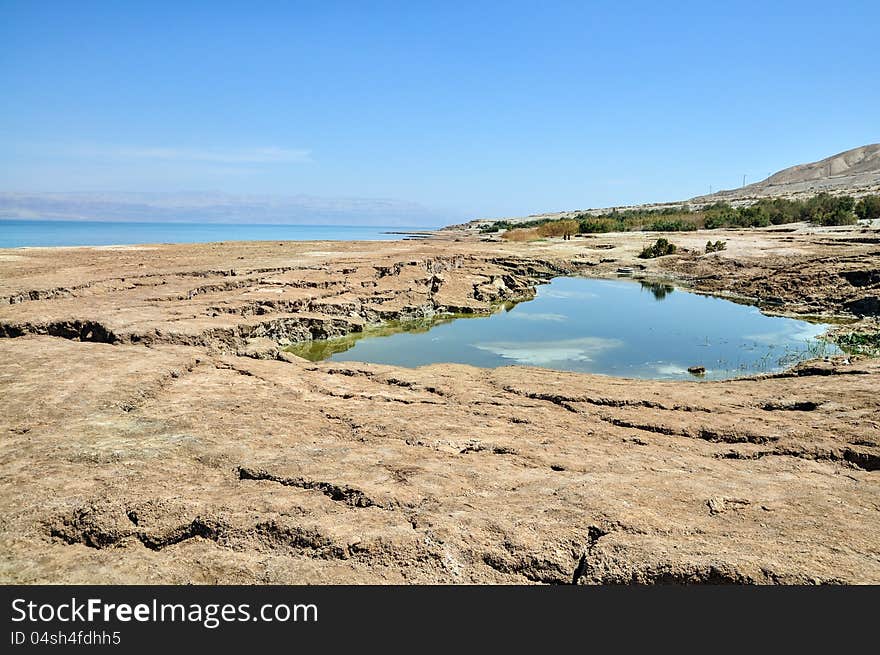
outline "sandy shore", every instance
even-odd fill
[[[655,235],[631,233],[524,244],[485,241],[472,233],[449,231],[431,239],[389,242],[275,242],[125,247],[0,249],[0,582],[240,583],[624,583],[629,582],[880,583],[880,360],[861,357],[812,362],[786,374],[710,383],[630,380],[516,367],[490,370],[443,364],[415,369],[363,364],[311,363],[279,351],[280,342],[345,334],[383,320],[424,316],[440,311],[485,312],[501,301],[529,298],[537,285],[559,274],[615,276],[618,267],[706,292],[755,299],[778,313],[853,317],[857,328],[875,326],[880,310],[880,232],[855,228],[815,230],[789,225],[786,229],[700,232],[668,235],[683,251],[654,261],[635,256]],[[729,244],[723,253],[701,254],[709,237]]]

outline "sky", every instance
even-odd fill
[[[387,198],[417,204],[453,218],[488,217],[681,199],[758,180],[779,169],[880,140],[880,85],[876,47],[880,2],[834,2],[503,2],[222,2],[53,2],[0,0],[0,192],[217,191],[236,194],[308,195],[329,198]]]

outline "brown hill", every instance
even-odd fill
[[[703,202],[717,200],[742,200],[758,197],[793,197],[809,195],[824,191],[835,193],[850,193],[857,195],[880,192],[880,144],[871,144],[852,149],[815,162],[793,166],[782,170],[761,181],[737,189],[725,190],[709,195],[694,198],[691,202]]]

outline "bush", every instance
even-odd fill
[[[827,193],[821,193],[806,200],[762,199],[748,206],[734,207],[725,202],[718,202],[693,211],[688,206],[674,207],[629,209],[620,211],[616,209],[597,215],[582,212],[569,219],[535,218],[531,220],[514,223],[502,220],[479,228],[482,233],[498,232],[503,229],[511,231],[538,228],[542,236],[560,236],[567,238],[576,233],[605,233],[615,231],[639,230],[664,231],[688,231],[702,228],[711,229],[729,227],[761,227],[790,223],[803,220],[822,225],[843,225],[855,223],[856,218],[880,218],[880,195],[866,196],[857,203],[849,196],[833,196]]]
[[[618,231],[625,231],[626,227],[622,222],[611,218],[603,217],[591,217],[581,219],[579,223],[579,233],[604,233]]]
[[[520,242],[536,240],[540,238],[537,228],[519,228],[508,230],[502,234],[502,238],[506,240]]]
[[[852,333],[835,335],[831,338],[839,345],[841,349],[850,354],[864,354],[872,356],[876,356],[880,355],[880,332],[870,332],[864,333],[854,332]]]
[[[846,225],[854,223],[856,219],[853,214],[854,200],[851,196],[834,196],[823,192],[807,200],[804,204],[803,217],[812,223],[825,226],[834,225]]]
[[[708,254],[713,252],[717,252],[721,251],[726,250],[726,242],[720,241],[722,240],[718,240],[713,243],[712,241],[707,241],[705,251]]]
[[[738,222],[738,214],[736,210],[728,204],[723,202],[718,202],[704,208],[705,226],[708,229],[712,229],[734,225]]]
[[[868,220],[880,218],[880,195],[872,195],[861,198],[855,206],[854,210],[859,219]]]
[[[578,233],[579,225],[578,221],[566,219],[567,220],[557,220],[548,222],[541,225],[537,229],[539,235],[545,237],[553,237],[560,236],[564,239],[570,239],[571,236]]]
[[[520,226],[505,220],[497,221],[490,224],[481,226],[479,230],[480,233],[496,233],[502,230],[510,230]]]
[[[734,224],[739,227],[765,227],[771,224],[769,213],[764,205],[758,204],[740,208],[736,213],[737,215]]]
[[[697,229],[697,225],[692,221],[686,221],[679,218],[674,219],[659,219],[650,224],[648,229],[652,231],[691,231]]]
[[[776,199],[762,199],[757,204],[768,217],[771,224],[778,225],[795,222],[801,220],[800,214],[802,202],[799,202],[778,198]]]
[[[644,259],[649,258],[654,258],[672,254],[676,252],[677,247],[664,238],[660,238],[652,245],[646,246],[639,255],[639,257]]]

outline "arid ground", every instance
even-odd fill
[[[880,306],[880,231],[866,228],[813,229],[802,227],[666,235],[682,249],[675,255],[643,261],[635,255],[657,235],[630,233],[530,243],[487,242],[472,233],[446,231],[432,239],[394,242],[275,242],[125,247],[0,250],[0,582],[37,583],[880,583],[880,361],[863,355],[808,362],[787,373],[721,382],[669,382],[620,379],[522,367],[487,369],[441,364],[415,369],[301,360],[279,349],[279,343],[344,334],[387,319],[423,316],[441,310],[485,312],[501,301],[529,298],[537,285],[561,274],[615,276],[619,267],[705,292],[749,298],[778,313],[858,318],[844,330],[876,329]],[[727,240],[726,251],[704,255],[707,238]]]

